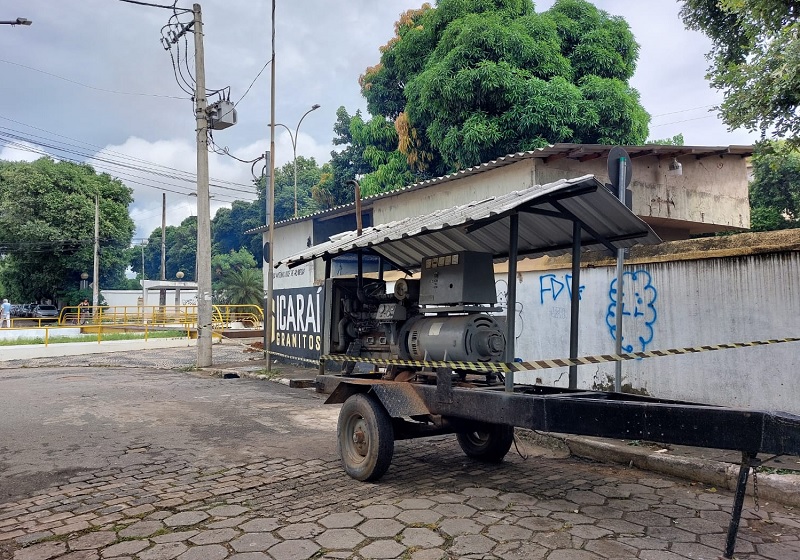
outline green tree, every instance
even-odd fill
[[[312,195],[312,188],[320,183],[322,175],[322,170],[317,164],[314,158],[307,158],[303,156],[297,156],[297,191],[298,215],[303,216],[316,210],[317,206]],[[290,161],[275,170],[275,222],[294,218],[294,161]]]
[[[252,254],[246,248],[242,248],[237,251],[232,250],[227,253],[222,253],[212,254],[211,261],[212,275],[212,279],[219,281],[232,271],[240,271],[246,268],[256,268],[256,262]]]
[[[764,138],[770,130],[777,137],[785,137],[797,142],[800,131],[800,35],[800,11],[796,2],[779,0],[685,0],[680,13],[687,28],[703,32],[712,40],[712,48],[708,56],[711,63],[707,76],[712,86],[724,92],[724,100],[719,109],[724,121],[731,129],[743,127],[751,131],[760,131]]]
[[[650,140],[646,141],[646,145],[668,145],[681,146],[685,145],[684,135],[680,133],[670,138]]]
[[[265,207],[263,196],[252,202],[234,201],[229,209],[225,207],[218,209],[211,223],[212,247],[212,254],[225,254],[245,248],[255,260],[254,266],[260,267],[263,262],[263,256],[261,236],[245,234],[244,232],[264,225]]]
[[[240,270],[232,269],[225,275],[222,281],[223,295],[222,299],[228,304],[233,305],[262,305],[264,295],[262,270],[253,268],[244,268]]]
[[[765,231],[800,227],[800,155],[794,147],[784,142],[767,142],[758,145],[752,160],[754,179],[749,188],[751,211],[751,229],[755,231]]]
[[[179,270],[185,274],[184,281],[196,281],[196,261],[197,217],[191,216],[184,219],[179,226],[166,226],[166,233],[165,253],[166,269],[165,278],[172,280]],[[140,280],[142,272],[142,254],[144,254],[144,269],[145,279],[160,279],[161,246],[161,227],[151,233],[146,244],[133,246],[127,252],[128,264]]]
[[[128,207],[132,200],[131,190],[106,174],[97,174],[91,166],[41,158],[34,162],[0,162],[0,237],[5,264],[0,271],[0,280],[11,298],[21,301],[56,299],[79,285],[81,272],[91,272],[93,265],[93,252],[95,196],[99,196],[100,287],[114,288],[125,284],[125,270],[128,263],[127,252],[135,227],[128,213]]]
[[[349,115],[345,107],[341,106],[337,111],[337,120],[334,126],[334,133],[333,144],[342,148],[331,152],[331,161],[324,165],[321,170],[320,181],[312,188],[311,195],[318,209],[326,209],[352,202],[354,189],[348,182],[375,170],[364,158],[365,144],[355,141],[351,132],[351,127],[354,121],[363,121],[359,110],[353,116]]]
[[[585,0],[558,0],[550,10],[537,14],[529,0],[440,0],[435,8],[428,5],[402,14],[395,27],[396,34],[382,50],[380,64],[367,69],[360,81],[372,117],[394,125],[406,169],[417,176],[438,175],[467,167],[507,154],[558,142],[641,144],[647,139],[649,116],[640,105],[638,93],[627,84],[635,69],[639,49],[625,20],[604,13]],[[385,173],[370,160],[375,170],[363,180],[369,185],[373,174],[375,186],[382,189],[404,185],[409,175],[402,173],[394,156],[384,156]]]

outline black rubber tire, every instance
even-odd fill
[[[337,429],[338,448],[341,462],[348,475],[359,481],[374,481],[380,479],[390,466],[394,449],[394,435],[391,419],[381,403],[376,399],[366,394],[359,393],[351,396],[344,402],[339,415]]]
[[[485,462],[497,463],[501,462],[509,450],[513,442],[514,434],[513,426],[487,423],[475,426],[474,430],[457,433],[457,439],[463,451],[468,457]]]

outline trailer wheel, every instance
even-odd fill
[[[513,426],[486,423],[478,426],[470,431],[457,433],[457,439],[464,453],[469,457],[480,461],[497,463],[502,461],[512,445],[514,436],[514,430]]]
[[[358,393],[351,396],[344,402],[338,418],[337,435],[340,459],[347,474],[353,478],[362,481],[371,481],[378,480],[390,466],[394,448],[394,434],[390,417],[381,404],[375,399],[365,394]]]

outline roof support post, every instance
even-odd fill
[[[509,216],[509,252],[507,286],[506,333],[506,338],[505,361],[510,362],[514,361],[515,349],[515,326],[517,261],[518,255],[519,221],[519,214],[515,212]],[[513,392],[514,380],[514,375],[513,371],[506,372],[505,383],[505,390],[509,392]]]
[[[570,343],[569,357],[573,359],[578,357],[578,339],[580,296],[580,271],[581,249],[581,237],[582,225],[580,221],[574,219],[573,224],[572,270],[571,287],[571,312],[570,335]],[[573,365],[569,367],[569,389],[577,389],[577,365]]]

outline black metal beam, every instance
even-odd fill
[[[519,228],[519,213],[513,213],[509,219],[509,259],[508,263],[506,311],[506,345],[505,358],[506,362],[510,362],[514,360],[515,352],[515,315],[517,294],[516,289],[517,284],[516,280],[518,256]],[[509,392],[513,390],[513,373],[506,374],[506,388]]]
[[[618,248],[611,243],[607,237],[600,234],[592,228],[584,223],[581,224],[583,230],[590,234],[594,239],[605,246],[612,254],[616,254]],[[558,202],[552,202],[552,206],[559,210],[565,215],[570,217],[573,221],[577,221],[577,217],[571,212]]]
[[[581,231],[583,224],[576,219],[573,223],[572,273],[570,326],[569,359],[578,358],[580,294],[580,269],[581,247]],[[573,389],[577,389],[577,365],[573,365],[569,367],[569,388]]]

